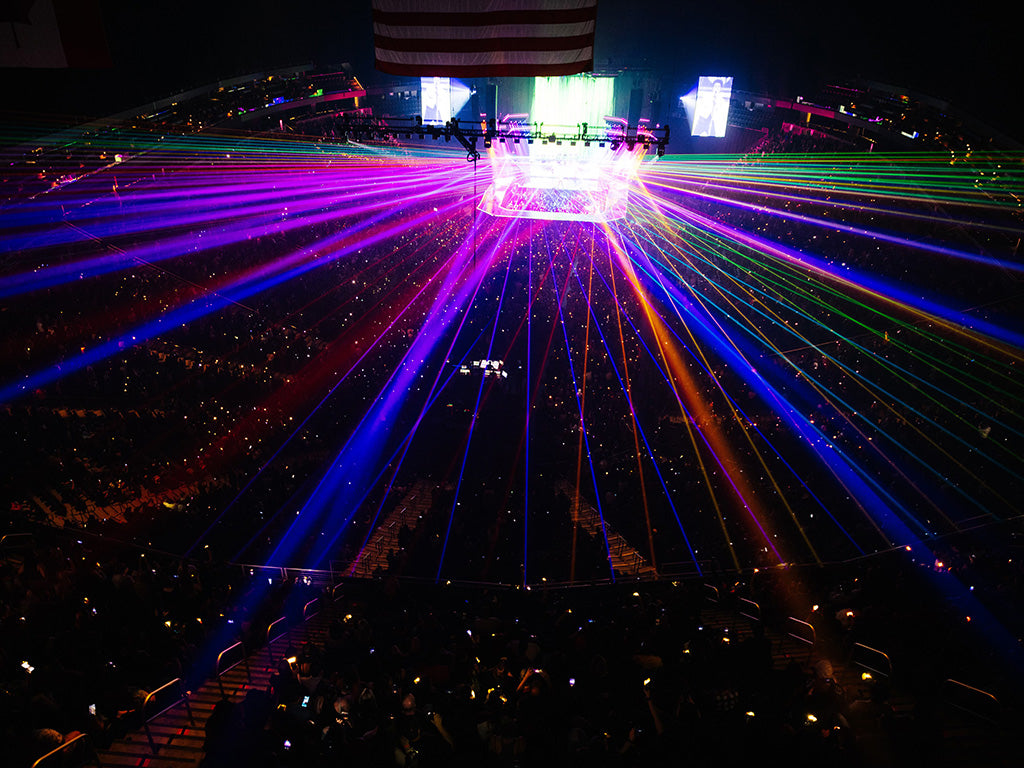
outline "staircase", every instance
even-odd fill
[[[389,566],[389,556],[400,549],[399,534],[404,526],[414,530],[430,509],[433,484],[419,479],[380,525],[376,527],[366,545],[346,570],[346,575],[357,577],[370,577],[380,569],[386,571]]]
[[[770,642],[773,668],[777,674],[795,663],[807,674],[817,662],[826,660],[831,664],[833,678],[845,693],[847,703],[869,698],[871,685],[884,676],[892,683],[892,669],[887,658],[880,664],[882,654],[875,655],[842,649],[835,640],[829,641],[817,636],[811,624],[789,617],[783,622],[762,623],[760,607],[752,601],[724,596],[720,602],[717,588],[706,585],[705,601],[700,612],[700,626],[707,636],[719,642],[739,643],[751,637],[756,626],[763,628],[765,638]],[[867,765],[896,766],[893,746],[880,731],[869,733],[869,726],[863,722],[858,726],[861,740],[858,744]],[[889,692],[888,701],[893,710],[893,722],[905,721],[914,706],[914,698],[898,683]],[[1002,762],[977,762],[967,759],[950,765],[969,764],[1003,766]]]
[[[614,571],[618,575],[634,577],[640,580],[656,580],[658,576],[657,570],[620,534],[604,521],[598,511],[592,507],[566,482],[562,484],[561,490],[570,498],[571,515],[574,525],[578,525],[589,536],[603,540],[606,534],[610,561]]]
[[[64,527],[65,521],[63,515],[58,515],[48,503],[35,494],[29,497],[37,509],[41,512],[44,519],[48,525],[61,528]]]
[[[282,635],[248,658],[247,663],[240,663],[221,675],[219,683],[216,675],[207,680],[199,689],[187,695],[191,718],[183,700],[151,721],[148,727],[155,751],[151,745],[145,728],[133,733],[111,745],[109,749],[96,751],[103,766],[120,766],[182,768],[196,768],[204,755],[205,726],[221,697],[221,688],[223,684],[224,697],[235,702],[241,701],[250,690],[266,690],[283,653],[288,646],[300,647],[307,642],[322,643],[326,636],[329,617],[327,612],[322,611]]]

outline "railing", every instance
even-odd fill
[[[816,640],[816,635],[814,627],[811,624],[791,616],[786,619],[786,630],[788,636],[807,646],[808,659],[811,657]]]
[[[0,537],[0,551],[28,546],[30,546],[35,537],[30,533],[15,533],[11,534],[6,534]]]
[[[142,708],[145,729],[152,753],[156,754],[158,749],[153,738],[150,728],[150,723],[180,703],[184,702],[190,721],[195,726],[195,719],[192,712],[189,700],[189,693],[183,689],[181,678],[175,678],[147,695]],[[150,703],[160,694],[175,686],[178,690],[178,697],[157,713],[147,717],[146,712]]]
[[[269,646],[278,639],[280,639],[288,631],[286,626],[284,626],[287,618],[282,616],[269,624],[266,633],[266,643]],[[279,634],[274,635],[273,633],[278,625],[281,625]]]
[[[272,580],[276,578],[282,581],[287,580],[287,572],[285,568],[277,566],[271,566],[251,564],[235,564],[243,570],[248,570],[250,576],[254,576],[258,573]]]
[[[59,754],[70,750],[71,747],[82,748],[88,747],[90,756],[85,758],[82,763],[91,762],[102,768],[99,758],[89,741],[87,734],[78,734],[50,752],[40,757],[32,764],[31,768],[38,768],[49,760]]]
[[[338,580],[359,582],[375,580],[373,576],[356,576],[351,573],[353,563],[344,564],[340,561],[331,561],[329,569],[307,569],[234,563],[230,564],[251,575],[267,577],[279,582],[294,579],[308,584],[321,585],[327,590],[338,586]],[[698,573],[692,560],[664,564],[656,570],[642,554],[626,544],[621,546],[622,560],[619,575],[649,577],[664,582],[677,580],[687,582],[708,577]],[[573,582],[565,581],[529,584],[533,589],[610,583],[610,578],[592,578]],[[453,579],[452,584],[490,588],[516,588],[515,584],[494,581]],[[707,571],[717,569],[717,560],[700,560],[700,567]],[[609,546],[614,556],[620,553],[620,542],[610,537]],[[410,576],[403,576],[398,579],[403,582],[436,581],[433,579],[421,579]],[[367,551],[363,555],[360,568],[368,563],[371,552]]]
[[[239,641],[221,651],[217,657],[215,669],[218,685],[222,696],[226,698],[222,680],[222,676],[236,667],[240,664],[244,664],[246,669],[247,680],[251,682],[251,672],[249,667],[248,660],[243,643]],[[237,648],[241,648],[241,658],[226,668],[222,668],[223,657],[227,654]]]
[[[944,699],[948,705],[995,725],[1001,724],[1002,712],[1001,704],[995,696],[988,692],[953,679],[947,679],[944,684]]]
[[[855,643],[852,650],[851,662],[856,666],[869,672],[889,679],[892,675],[892,666],[888,655],[883,652],[860,643]]]
[[[714,560],[700,560],[696,561],[692,560],[665,562],[661,563],[658,569],[659,573],[663,579],[678,579],[682,580],[700,577],[705,571],[716,571],[718,562]]]
[[[273,580],[286,582],[292,579],[309,584],[316,582],[327,584],[334,584],[334,569],[310,569],[240,563],[231,563],[231,565],[244,571],[248,571],[250,576],[261,575]]]
[[[709,602],[715,604],[720,604],[720,594],[718,588],[713,585],[705,583],[703,586],[704,599]]]
[[[761,609],[758,603],[746,598],[738,598],[737,610],[740,614],[754,622],[761,623]]]
[[[319,613],[321,608],[321,602],[320,598],[314,598],[306,603],[303,608],[303,621],[306,621]]]

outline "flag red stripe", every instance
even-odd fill
[[[566,76],[591,71],[593,67],[593,59],[563,64],[515,64],[461,65],[429,64],[415,65],[381,61],[377,59],[376,66],[377,70],[394,75],[416,77],[433,76],[462,78],[483,77],[503,77]]]
[[[450,53],[518,51],[547,51],[568,50],[591,47],[594,40],[593,34],[566,37],[503,37],[495,38],[485,37],[470,39],[441,39],[399,38],[375,35],[375,46],[379,49],[406,52],[427,52]]]
[[[592,70],[594,37],[597,12],[597,0],[567,0],[551,3],[534,0],[495,0],[479,5],[469,0],[433,0],[423,4],[409,0],[374,0],[373,15],[377,69],[390,74],[408,76],[488,77],[493,76],[556,76],[576,74]],[[493,10],[476,10],[482,6]]]
[[[573,23],[596,20],[597,10],[596,4],[585,8],[565,10],[512,10],[470,13],[450,12],[390,12],[373,9],[373,23],[410,27],[419,26],[478,26],[483,27],[504,24],[537,25]]]

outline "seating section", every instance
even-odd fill
[[[139,553],[130,564],[122,553],[97,553],[86,544],[23,547],[12,537],[4,549],[6,740],[26,767],[64,743],[67,747],[43,762],[98,760],[104,765],[425,765],[668,764],[683,743],[690,759],[732,765],[782,758],[793,764],[903,765],[923,754],[941,765],[984,756],[986,765],[1010,765],[1015,760],[1006,723],[1015,706],[1008,677],[999,693],[977,659],[934,655],[927,631],[889,616],[883,577],[914,581],[914,567],[894,560],[847,573],[761,572],[746,580],[651,582],[527,591],[510,587],[351,579],[324,588],[298,572],[268,585],[265,573],[209,564],[160,562],[154,553]],[[258,607],[244,614],[227,594],[263,595]],[[14,586],[25,589],[21,602],[11,600]],[[806,605],[799,594],[823,596]],[[73,626],[78,649],[67,648]]]

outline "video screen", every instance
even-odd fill
[[[452,118],[451,80],[447,77],[438,77],[422,77],[420,86],[421,90],[421,117],[424,124],[445,124]]]
[[[691,136],[725,137],[733,77],[700,76],[699,80]]]

